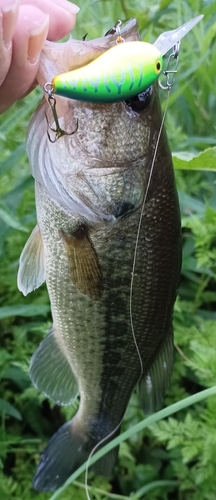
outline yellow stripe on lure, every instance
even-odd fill
[[[159,50],[153,45],[147,42],[135,41],[120,43],[110,49],[90,63],[83,67],[55,76],[52,81],[52,93],[77,100],[93,102],[94,103],[110,103],[125,100],[144,91],[151,86],[161,73],[163,68],[163,58]]]

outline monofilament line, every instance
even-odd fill
[[[147,197],[149,190],[153,173],[154,166],[159,144],[164,123],[168,106],[168,103],[170,95],[170,88],[168,88],[168,92],[166,104],[161,123],[157,139],[154,153],[150,170],[146,189],[139,219],[136,241],[134,250],[134,254],[132,270],[131,274],[130,295],[130,300],[129,298],[130,306],[130,318],[131,330],[133,338],[134,343],[136,348],[140,364],[140,375],[137,384],[138,384],[142,377],[143,373],[143,364],[138,344],[136,338],[134,327],[133,316],[133,308],[132,303],[134,282],[135,270],[137,255],[139,239],[140,235],[142,220],[146,204]]]
[[[88,479],[89,463],[91,459],[91,458],[100,446],[103,444],[115,434],[121,425],[123,418],[122,418],[118,425],[117,425],[113,431],[106,436],[98,443],[95,446],[92,450],[88,458],[85,473],[85,489],[87,500],[91,500],[88,489]]]
[[[150,185],[157,152],[160,139],[163,127],[168,106],[169,97],[170,93],[170,89],[168,89],[168,93],[167,100],[159,131],[157,139],[154,153],[150,170],[149,176],[142,206],[138,225],[136,241],[135,245],[133,263],[131,279],[130,292],[130,318],[131,328],[133,339],[137,352],[139,358],[140,364],[141,369],[139,378],[137,383],[139,382],[143,374],[143,364],[135,334],[133,321],[132,308],[132,296],[133,290],[134,276],[136,261],[139,239],[143,214],[145,209],[146,201]],[[121,425],[123,417],[117,426],[116,426],[114,430],[105,437],[98,443],[95,446],[92,450],[88,458],[85,473],[85,489],[87,500],[91,500],[91,498],[88,489],[88,477],[89,465],[91,458],[100,446],[104,444],[108,440],[115,434]]]

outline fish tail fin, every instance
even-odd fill
[[[100,442],[88,437],[78,425],[78,420],[75,416],[72,420],[64,424],[53,436],[44,450],[35,476],[33,480],[33,486],[38,492],[47,491],[53,491],[62,486],[71,474],[88,459],[95,446]],[[99,475],[110,476],[113,468],[117,459],[118,449],[114,448],[91,467],[93,471]]]

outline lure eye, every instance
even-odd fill
[[[161,62],[158,60],[156,63],[155,70],[156,68],[156,73],[159,74],[161,70]]]

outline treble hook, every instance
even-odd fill
[[[179,40],[174,46],[173,49],[173,51],[168,58],[167,69],[163,71],[164,76],[165,74],[166,80],[166,86],[165,86],[159,81],[159,85],[163,90],[170,89],[173,85],[175,81],[175,76],[177,72],[178,64],[179,60],[180,42]],[[169,68],[171,64],[172,60],[176,60],[176,63],[174,69],[169,69]]]
[[[122,21],[120,20],[118,20],[112,28],[106,32],[104,36],[106,36],[111,34],[115,34],[117,35],[116,44],[120,43],[125,42],[124,38],[121,35],[121,30],[120,28],[122,24]]]
[[[56,128],[51,127],[50,123],[49,123],[47,115],[46,116],[45,114],[48,127],[47,132],[48,138],[51,143],[55,143],[59,138],[65,135],[72,135],[77,132],[78,126],[78,122],[77,120],[76,128],[71,132],[67,132],[60,127],[59,121],[56,109],[56,100],[52,92],[53,92],[52,84],[48,82],[44,85],[44,90],[48,95],[48,101],[50,105],[52,112]],[[52,140],[49,133],[49,129],[56,133],[55,136],[54,140]]]
[[[121,33],[121,29],[122,21],[120,20],[118,20],[115,25],[114,27],[116,28],[116,36],[117,34],[116,44],[118,44],[124,42],[125,42],[124,38],[122,38]]]

